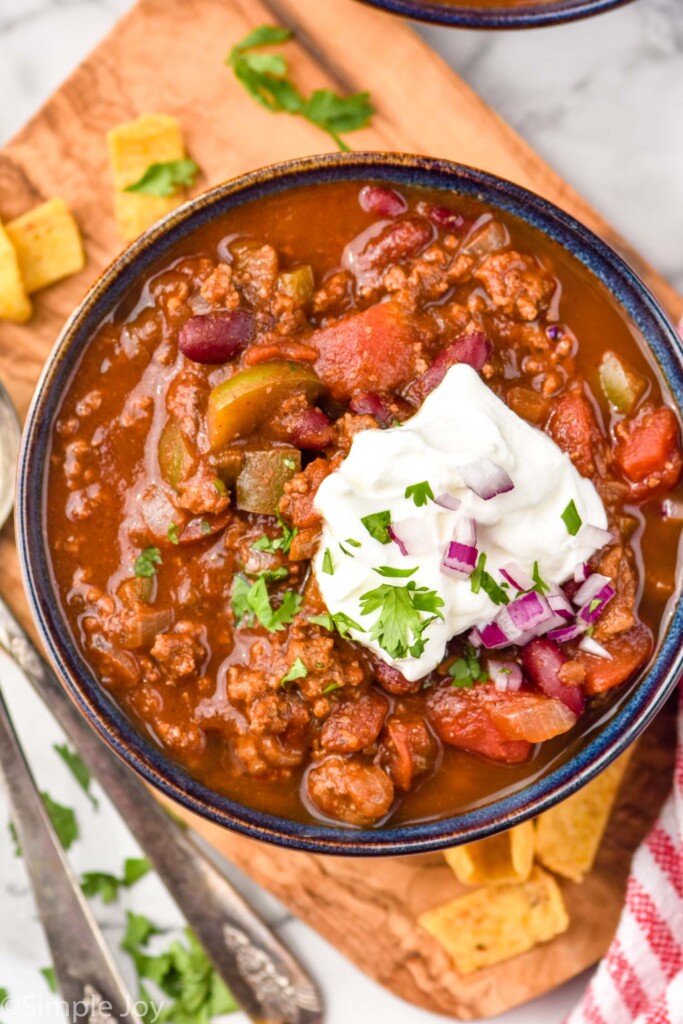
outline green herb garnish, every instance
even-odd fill
[[[389,510],[374,513],[361,518],[362,523],[370,535],[381,543],[386,544],[391,543],[391,537],[388,532],[388,528],[391,522],[391,514]]]
[[[282,536],[272,539],[265,535],[259,538],[252,546],[253,550],[272,553],[280,551],[284,554],[288,554],[291,547],[291,543],[298,532],[297,528],[290,529],[278,516],[278,523],[282,531]]]
[[[413,580],[402,586],[384,584],[360,596],[361,614],[366,615],[379,609],[379,614],[372,627],[370,635],[392,658],[401,658],[410,655],[417,658],[423,653],[426,642],[423,638],[424,629],[436,618],[444,618],[439,610],[445,602],[436,592],[423,587],[418,587]],[[426,613],[430,616],[424,619],[421,613]]]
[[[202,518],[200,521],[200,531],[202,535],[206,536],[211,534],[211,525],[207,520]]]
[[[198,166],[192,159],[180,159],[166,162],[152,163],[138,181],[126,187],[124,191],[160,197],[169,197],[175,195],[183,189],[191,187],[199,170]]]
[[[92,793],[90,789],[92,779],[91,774],[87,766],[79,755],[68,747],[66,743],[61,745],[54,744],[54,750],[58,753],[88,797],[94,808],[97,809],[99,805],[97,800]]]
[[[323,556],[322,565],[322,572],[329,575],[334,575],[334,566],[331,553],[329,548],[326,548]]]
[[[405,490],[405,498],[412,497],[415,505],[419,507],[426,505],[428,500],[434,500],[434,496],[430,484],[426,481],[408,486]]]
[[[582,525],[582,521],[575,504],[573,498],[566,507],[561,516],[569,534],[573,536],[577,534]]]
[[[354,547],[358,548],[362,546],[360,542],[352,538],[347,538],[345,542],[347,544]]]
[[[330,613],[322,613],[324,614],[308,616],[307,621],[320,626],[329,630],[332,630],[334,626],[334,622]]]
[[[232,595],[232,605],[236,625],[240,624],[244,618],[248,625],[253,625],[254,615],[262,625],[270,631],[280,631],[293,620],[300,607],[302,600],[301,596],[291,591],[285,593],[279,606],[275,608],[272,607],[265,580],[262,576],[251,584],[239,573],[234,579]]]
[[[154,576],[156,571],[155,566],[162,563],[161,551],[155,547],[146,547],[136,559],[134,566],[134,573],[137,578],[148,578]]]
[[[496,605],[507,605],[509,602],[509,598],[505,591],[486,570],[482,570],[480,587]]]
[[[280,685],[283,685],[287,683],[301,678],[305,678],[308,674],[308,670],[300,657],[297,657],[288,671],[282,678]]]
[[[375,572],[384,577],[401,577],[406,578],[412,576],[417,570],[418,566],[408,569],[395,568],[388,566],[382,566],[374,569]]]
[[[354,557],[354,555],[346,548],[344,546],[340,541],[339,543],[339,547],[343,554],[344,554],[349,557]]]
[[[459,688],[471,688],[477,683],[488,679],[488,674],[482,667],[473,649],[467,644],[462,656],[455,661],[448,669],[448,673],[451,677],[452,685]]]
[[[245,89],[254,99],[268,110],[301,116],[330,135],[340,150],[346,151],[350,148],[340,136],[366,126],[375,112],[367,92],[360,92],[344,98],[330,89],[317,89],[306,99],[289,76],[288,62],[283,54],[252,52],[261,47],[285,42],[292,38],[292,30],[264,24],[254,30],[232,48],[226,62]]]
[[[335,691],[336,690],[341,688],[341,684],[336,682],[332,682],[321,691],[323,695],[327,695],[327,694]]]
[[[229,494],[226,486],[222,479],[217,476],[214,480],[214,487],[216,491],[221,497],[225,497]]]
[[[8,989],[4,987],[0,987],[0,1009],[4,1008],[10,999],[10,995]]]
[[[66,806],[61,805],[52,799],[46,791],[41,794],[46,810],[61,844],[65,851],[69,850],[73,843],[79,836],[79,829],[77,820],[74,810]]]
[[[47,984],[49,989],[53,994],[58,992],[57,986],[56,973],[54,967],[48,966],[49,967],[40,968],[40,972]]]
[[[541,578],[537,561],[534,562],[532,577],[534,584],[533,590],[542,595],[545,593],[551,591],[549,585]]]
[[[177,524],[173,523],[168,527],[167,534],[167,538],[172,544],[177,545],[179,544],[180,532],[180,528]]]
[[[151,866],[147,858],[130,858],[125,861],[122,877],[103,872],[87,872],[82,875],[81,888],[84,894],[89,898],[99,896],[106,905],[115,902],[119,895],[121,888],[130,888],[151,871]]]
[[[602,602],[600,598],[595,597],[590,601],[588,610],[590,614],[595,611],[601,606]]]

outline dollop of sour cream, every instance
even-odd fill
[[[314,559],[314,573],[329,613],[343,613],[367,631],[351,629],[348,636],[371,649],[411,681],[427,675],[443,660],[447,642],[454,636],[491,621],[500,609],[482,588],[473,593],[471,579],[461,579],[442,571],[442,559],[460,516],[476,520],[478,552],[486,554],[486,570],[500,584],[500,568],[514,561],[531,576],[536,562],[543,582],[561,584],[571,576],[577,564],[588,560],[596,550],[594,538],[570,534],[562,515],[572,500],[582,523],[606,529],[606,512],[593,483],[578,473],[569,458],[548,435],[528,424],[501,401],[469,365],[455,365],[409,421],[397,428],[364,431],[356,435],[347,458],[321,483],[314,503],[323,520],[322,538]],[[380,611],[362,614],[360,596],[384,584],[404,586],[408,578],[382,576],[375,571],[381,567],[403,570],[415,568],[410,580],[443,598],[442,619],[436,618],[424,629],[425,648],[421,655],[393,658],[369,635]],[[397,543],[383,543],[371,536],[361,520],[371,514],[389,511],[393,523],[419,518],[419,554],[403,555]],[[514,487],[485,501],[466,486],[458,468],[484,459],[492,460],[509,474]],[[456,512],[429,500],[419,508],[405,489],[426,481],[435,497],[445,492],[461,501]]]

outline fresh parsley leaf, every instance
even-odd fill
[[[168,528],[167,533],[167,538],[172,544],[177,545],[179,544],[180,530],[179,526],[173,522]]]
[[[388,532],[388,527],[391,522],[391,514],[389,510],[385,510],[362,517],[361,522],[372,537],[383,544],[387,544],[391,542],[391,538]]]
[[[332,613],[332,619],[341,637],[346,638],[350,629],[354,629],[360,632],[367,632],[364,628],[343,612]]]
[[[119,877],[105,872],[87,872],[82,875],[81,888],[84,893],[89,899],[99,895],[105,905],[115,902],[118,897],[121,888],[130,888],[151,870],[150,862],[145,858],[130,858],[125,861],[124,866],[123,876]]]
[[[313,624],[319,625],[331,631],[334,627],[334,623],[330,613],[324,613],[319,615],[308,616],[307,621]]]
[[[329,575],[334,575],[334,566],[331,553],[329,548],[326,548],[324,554],[322,564],[322,572]]]
[[[78,754],[70,749],[66,744],[54,744],[54,749],[58,753],[88,797],[91,803],[96,810],[99,806],[98,802],[90,790],[91,782],[91,774],[87,766]]]
[[[61,844],[65,851],[69,850],[73,843],[79,836],[79,829],[75,812],[71,808],[61,805],[52,799],[46,791],[41,794],[47,812]]]
[[[191,187],[199,170],[198,166],[193,160],[185,158],[166,162],[152,163],[138,181],[126,187],[125,191],[135,193],[160,197],[169,197],[175,195],[182,189]]]
[[[509,602],[509,598],[505,591],[486,570],[483,570],[481,576],[481,588],[496,605],[507,605]]]
[[[453,686],[460,688],[472,688],[475,684],[488,678],[488,674],[482,667],[473,649],[467,644],[462,656],[453,663],[448,670]]]
[[[339,542],[339,547],[342,552],[343,553],[348,557],[352,557],[353,559],[354,555],[348,550],[347,550],[341,542]]]
[[[292,621],[299,609],[302,601],[301,596],[291,591],[286,591],[278,608],[272,608],[265,580],[262,576],[251,584],[239,574],[234,577],[232,596],[232,604],[236,625],[240,624],[244,618],[250,626],[253,622],[254,615],[263,626],[271,631],[279,631]]]
[[[280,685],[283,685],[287,683],[301,678],[305,678],[308,674],[308,669],[300,657],[297,657],[288,671],[282,678]]]
[[[352,538],[347,538],[345,542],[347,544],[354,547],[358,548],[362,546],[360,542]]]
[[[134,572],[136,577],[141,578],[154,577],[156,570],[155,566],[162,563],[161,551],[155,547],[146,547],[137,558],[134,565]]]
[[[589,606],[589,612],[591,613],[597,610],[601,606],[602,602],[601,598],[595,597],[590,601]]]
[[[270,570],[268,569],[259,571],[258,573],[252,574],[255,578],[260,578],[264,579],[266,583],[276,582],[277,581],[289,577],[289,569],[285,566],[280,566],[275,569]]]
[[[207,520],[202,518],[200,521],[200,530],[202,535],[205,536],[209,535],[211,532],[211,525]]]
[[[44,978],[49,988],[52,993],[57,993],[57,981],[54,967],[50,966],[39,969]]]
[[[413,498],[414,503],[418,508],[426,505],[428,500],[434,500],[434,496],[430,484],[426,481],[408,486],[405,490],[405,498]]]
[[[4,1008],[10,999],[10,995],[8,989],[4,987],[0,987],[0,1009]]]
[[[322,694],[325,695],[334,691],[341,688],[341,684],[336,682],[332,682],[322,690]]]
[[[164,1008],[158,1018],[162,1021],[171,1021],[175,1024],[207,1024],[212,1017],[232,1012],[238,1007],[228,989],[219,978],[202,947],[190,929],[185,929],[186,945],[175,939],[166,950],[155,956],[147,952],[147,944],[151,936],[160,932],[148,919],[138,915],[128,914],[128,927],[121,947],[132,956],[141,987],[141,994],[147,995],[141,979],[145,978],[151,980],[174,1002]]]
[[[569,534],[573,536],[577,534],[582,524],[582,520],[576,507],[573,498],[566,507],[561,516]]]
[[[541,578],[537,561],[535,561],[533,568],[532,578],[535,584],[533,589],[538,593],[542,595],[543,594],[550,591],[549,585]]]
[[[402,586],[384,584],[360,596],[361,614],[366,615],[378,610],[379,614],[371,629],[370,635],[393,659],[405,657],[410,653],[414,657],[418,657],[423,653],[426,641],[422,639],[424,630],[436,618],[444,619],[440,609],[445,601],[435,592],[423,587],[418,588],[413,580]],[[428,618],[422,618],[421,613],[431,613]]]
[[[470,584],[472,592],[476,594],[480,592],[487,556],[483,551],[479,556],[477,564],[470,576]]]
[[[384,577],[401,577],[406,578],[412,576],[417,570],[417,566],[410,569],[405,569],[395,568],[388,566],[382,566],[374,569],[375,572]]]
[[[226,62],[245,89],[257,102],[272,112],[285,112],[303,117],[329,134],[341,150],[349,150],[341,135],[364,127],[370,120],[374,112],[368,93],[362,92],[343,98],[330,89],[315,90],[307,99],[290,79],[287,60],[283,54],[262,54],[252,52],[259,47],[287,41],[292,35],[290,30],[264,24],[257,28],[232,48]]]
[[[297,528],[290,529],[278,516],[278,522],[282,532],[282,536],[272,539],[265,535],[259,538],[252,546],[254,550],[272,553],[280,550],[284,554],[288,554],[291,547],[291,543],[298,532]]]

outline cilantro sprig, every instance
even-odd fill
[[[346,638],[351,628],[359,632],[367,632],[364,628],[349,616],[342,612],[331,613],[327,612],[320,615],[313,615],[308,617],[308,622],[319,625],[331,631],[336,628],[342,638]]]
[[[199,166],[192,160],[188,158],[162,162],[152,163],[138,181],[126,187],[124,191],[160,197],[169,197],[175,195],[180,191],[193,185],[196,176],[199,172]]]
[[[388,531],[391,521],[391,513],[388,509],[379,512],[370,514],[361,518],[361,522],[369,534],[375,539],[383,544],[387,544],[391,542],[391,537]]]
[[[343,98],[331,89],[317,89],[308,97],[304,96],[289,76],[288,62],[284,54],[253,52],[264,46],[283,43],[291,39],[293,34],[290,29],[261,24],[231,49],[226,61],[240,83],[255,100],[267,109],[276,113],[283,112],[302,117],[326,132],[343,152],[350,148],[340,136],[366,126],[375,112],[367,92],[359,92]]]
[[[262,535],[252,546],[253,550],[264,552],[273,553],[280,551],[285,555],[289,553],[293,539],[298,534],[298,529],[294,528],[290,529],[278,515],[278,524],[281,530],[281,536],[271,539],[266,535]]]
[[[565,524],[568,533],[573,536],[577,534],[582,525],[582,520],[573,499],[568,504],[562,513],[561,517]]]
[[[487,572],[485,568],[487,557],[485,553],[481,552],[476,566],[470,576],[470,585],[472,592],[476,594],[483,590],[495,604],[507,605],[509,602],[509,598],[500,584]]]
[[[424,651],[427,641],[422,637],[425,630],[436,618],[444,619],[440,609],[444,604],[443,599],[435,592],[419,586],[412,580],[403,586],[384,584],[360,596],[361,614],[366,616],[374,611],[380,611],[370,631],[370,638],[375,641],[393,658],[404,658],[409,654],[417,659]]]
[[[449,667],[448,671],[453,687],[471,689],[476,683],[481,682],[489,678],[488,673],[482,667],[474,650],[467,644],[462,655]]]
[[[308,675],[308,669],[300,657],[296,657],[292,665],[285,675],[284,674],[280,682],[281,686],[291,681],[307,677]]]
[[[100,897],[105,904],[110,904],[116,901],[122,888],[131,888],[151,871],[151,864],[147,858],[130,858],[125,861],[122,875],[120,877],[104,872],[87,872],[82,875],[81,882],[81,889],[88,898]]]
[[[146,547],[135,560],[134,567],[134,573],[137,578],[143,578],[154,577],[156,570],[156,566],[162,563],[162,558],[160,550],[156,547]]]
[[[234,577],[232,596],[232,606],[236,625],[240,625],[243,620],[249,625],[253,625],[254,617],[267,629],[274,632],[283,630],[286,625],[292,622],[302,603],[302,599],[300,595],[292,591],[285,592],[279,605],[273,608],[264,573],[252,584],[243,576],[239,574]]]
[[[79,755],[70,749],[66,743],[62,744],[54,744],[54,749],[59,755],[67,766],[76,780],[88,797],[93,807],[97,809],[99,805],[98,801],[91,791],[91,784],[92,780],[90,771]]]

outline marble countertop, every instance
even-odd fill
[[[602,17],[557,29],[495,34],[420,28],[427,39],[472,86],[617,227],[674,285],[683,290],[683,251],[681,225],[683,206],[683,134],[680,130],[680,112],[683,107],[683,11],[679,0],[637,0],[631,5]],[[133,0],[0,0],[0,145],[10,138],[129,6]],[[96,815],[52,748],[60,737],[52,720],[25,685],[18,684],[7,661],[0,658],[0,677],[12,698],[11,707],[40,785],[59,801],[77,809],[83,837],[72,848],[75,869],[120,872],[124,857],[136,855],[135,844],[101,793],[101,809]],[[38,970],[50,962],[21,859],[15,858],[8,830],[1,824],[7,812],[0,795],[0,986],[8,989],[13,1001],[2,1010],[3,1024],[36,1019],[63,1020],[57,997],[51,996]],[[427,1024],[443,1020],[404,1004],[368,979],[305,925],[293,919],[280,905],[227,865],[243,891],[309,967],[324,991],[329,1024],[370,1024],[391,1019],[394,1024]],[[118,947],[127,908],[144,913],[169,930],[181,926],[178,912],[156,879],[149,876],[113,906],[94,901],[94,910],[114,948]],[[496,1019],[499,1024],[560,1024],[586,982],[582,977],[541,1000]],[[243,1024],[247,1019],[236,1013],[231,1024]]]

